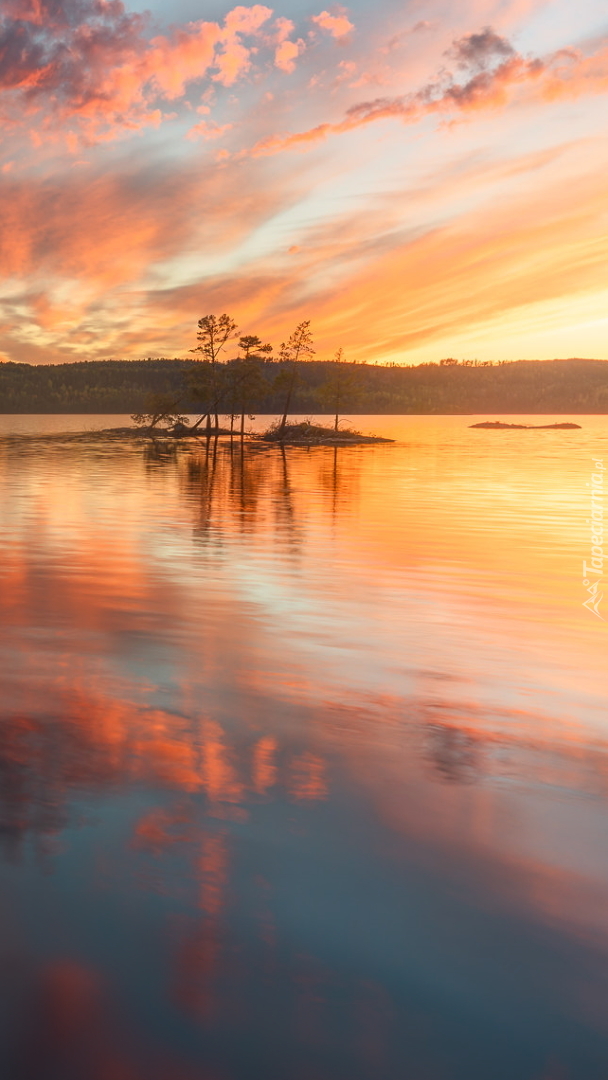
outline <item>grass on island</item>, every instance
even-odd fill
[[[342,430],[334,426],[330,427],[313,423],[307,420],[299,423],[287,423],[283,425],[278,421],[274,423],[263,433],[254,437],[262,441],[296,445],[350,445],[364,443],[392,442],[395,440],[373,435],[366,435],[354,429]]]

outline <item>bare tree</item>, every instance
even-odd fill
[[[237,359],[229,362],[226,373],[228,381],[227,400],[230,404],[231,428],[232,432],[234,418],[240,414],[240,434],[242,439],[244,435],[245,414],[255,408],[258,402],[268,391],[268,384],[262,373],[261,364],[254,358],[248,359]]]
[[[144,399],[144,412],[133,414],[131,418],[137,426],[143,426],[153,429],[162,423],[170,426],[182,425],[186,423],[187,418],[179,414],[177,410],[181,399],[169,393],[157,392],[149,392]]]

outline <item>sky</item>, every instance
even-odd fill
[[[277,347],[301,321],[310,319],[318,359],[328,359],[342,346],[348,360],[415,364],[450,357],[491,361],[576,356],[608,358],[608,134],[605,121],[608,90],[608,8],[601,0],[381,0],[324,7],[320,0],[281,0],[280,6],[232,6],[217,0],[156,0],[147,8],[114,0],[0,0],[0,359],[38,363],[153,356],[187,356],[196,343],[196,320],[209,313],[230,313],[244,333],[257,333]]]

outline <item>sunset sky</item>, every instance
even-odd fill
[[[34,362],[189,354],[200,315],[229,311],[244,332],[257,332],[276,345],[303,319],[311,319],[319,359],[344,346],[348,359],[415,364],[448,356],[485,360],[579,356],[608,358],[608,133],[608,7],[598,0],[481,0],[351,3],[348,7],[290,0],[275,8],[188,0],[123,5],[119,0],[2,0],[0,7],[0,247],[0,359]]]

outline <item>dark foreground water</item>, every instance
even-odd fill
[[[396,445],[307,450],[216,445],[167,449],[147,443],[106,443],[43,432],[108,425],[108,418],[0,417],[0,653],[3,681],[0,717],[0,1076],[30,1080],[604,1080],[608,1075],[608,630],[608,596],[591,611],[581,563],[590,557],[591,485],[608,456],[607,418],[578,418],[582,431],[489,432],[468,430],[472,417],[367,418],[360,425],[398,438]]]

